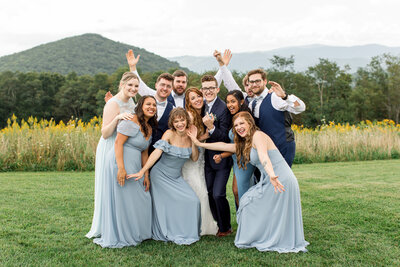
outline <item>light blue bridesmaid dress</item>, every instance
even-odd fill
[[[195,193],[182,177],[182,166],[190,157],[192,152],[191,148],[182,148],[174,146],[163,140],[159,140],[154,145],[154,147],[163,151],[161,158],[154,166],[151,170],[150,175],[151,185],[150,189],[153,202],[153,216],[152,229],[153,239],[163,241],[171,241],[180,245],[189,245],[199,240],[201,220],[200,202]]]
[[[95,186],[94,209],[92,223],[90,231],[86,235],[86,237],[89,238],[97,237],[101,236],[101,209],[103,201],[102,192],[104,185],[104,172],[106,161],[106,155],[114,146],[116,135],[116,130],[112,135],[106,139],[101,137],[97,146],[95,164]],[[129,113],[134,113],[135,105],[131,97],[126,104],[114,96],[107,102],[115,102],[119,105],[120,113],[131,112]]]
[[[129,246],[136,246],[143,240],[151,238],[152,206],[150,192],[146,192],[143,183],[143,179],[136,181],[133,179],[126,180],[124,186],[119,185],[117,181],[117,173],[118,171],[114,149],[108,152],[106,159],[105,176],[103,187],[103,194],[101,224],[101,237],[93,239],[93,242],[103,247],[118,248]],[[151,137],[146,140],[138,125],[132,121],[128,120],[123,120],[118,124],[117,131],[129,137],[123,146],[123,156],[125,169],[128,174],[137,173],[142,167],[141,156],[141,152],[147,148],[151,141]]]
[[[260,162],[256,149],[252,148],[250,156],[250,162],[259,169],[262,175],[259,183],[253,186],[242,196],[237,214],[238,227],[235,239],[235,245],[239,248],[250,248],[254,247],[261,251],[276,251],[280,253],[307,251],[306,247],[309,243],[304,238],[300,194],[298,183],[296,178],[292,171],[278,150],[269,150],[268,154],[271,160],[275,174],[279,176],[279,180],[283,185],[286,191],[282,193],[275,193],[274,188],[270,182],[269,177]]]
[[[246,163],[246,169],[239,168],[238,164],[237,163],[237,159],[236,154],[232,154],[233,164],[233,171],[236,177],[237,184],[238,190],[238,197],[239,201],[244,193],[249,189],[251,185],[253,185],[251,178],[253,175],[255,168],[252,164],[248,163],[247,165]],[[232,128],[229,132],[229,136],[231,143],[233,143],[234,135],[233,137]],[[240,206],[240,201],[239,204]]]

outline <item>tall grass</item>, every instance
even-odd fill
[[[61,122],[57,124],[52,120],[41,120],[31,117],[26,121],[17,122],[17,118],[14,116],[7,121],[8,126],[0,131],[0,171],[11,171],[18,170],[22,171],[59,170],[94,170],[95,152],[100,136],[101,118],[94,117],[91,121],[86,123],[76,119],[71,119],[68,123]],[[400,158],[400,124],[396,124],[390,120],[371,122],[367,120],[357,125],[331,123],[312,129],[294,125],[292,127],[296,135],[296,154],[295,163],[306,163],[340,161],[368,160],[381,159]]]
[[[394,121],[386,119],[382,121],[372,122],[368,120],[362,122],[356,125],[343,124],[331,122],[313,129],[306,128],[294,125],[292,127],[295,132],[296,138],[296,152],[295,163],[308,163],[321,162],[344,161],[369,160],[400,158],[400,124],[395,125]]]

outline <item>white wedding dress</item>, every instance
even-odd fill
[[[216,235],[218,228],[217,224],[213,217],[210,209],[207,189],[205,180],[204,167],[205,163],[204,158],[204,148],[199,148],[200,151],[198,160],[195,162],[190,159],[185,162],[182,169],[182,175],[184,179],[191,187],[199,198],[201,206],[201,235]]]

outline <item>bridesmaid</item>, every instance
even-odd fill
[[[148,173],[146,173],[143,181],[127,180],[127,173],[133,173],[139,171],[148,158],[148,147],[151,141],[152,127],[156,126],[157,122],[156,117],[156,101],[154,97],[150,96],[144,96],[138,101],[138,105],[135,109],[135,114],[131,120],[124,120],[119,123],[117,129],[117,135],[115,145],[115,150],[110,150],[106,157],[105,178],[103,190],[102,216],[101,229],[102,237],[94,239],[94,243],[104,247],[115,248],[119,248],[127,246],[135,246],[141,243],[143,240],[151,238],[151,224],[152,218],[151,209],[152,205],[149,190],[150,183]]]
[[[238,166],[236,154],[232,154],[233,163],[233,181],[232,188],[235,198],[237,208],[239,205],[239,203],[242,196],[250,187],[251,184],[250,179],[254,173],[255,167],[249,163],[246,165],[246,169],[240,168]],[[234,90],[227,93],[226,99],[227,107],[230,112],[232,117],[239,112],[244,111],[250,112],[249,108],[245,102],[243,94],[240,90]],[[233,132],[231,128],[229,133],[229,137],[232,144],[234,141]],[[230,155],[231,153],[227,152],[223,152],[221,157],[226,153]]]
[[[297,179],[269,136],[257,129],[253,117],[247,112],[239,112],[234,116],[233,121],[234,145],[221,142],[213,143],[202,143],[197,140],[195,131],[189,131],[188,134],[196,145],[208,149],[224,151],[236,153],[238,168],[245,168],[249,162],[258,168],[262,174],[260,182],[249,189],[242,197],[237,213],[238,230],[235,239],[235,245],[239,248],[250,248],[254,247],[261,251],[276,251],[280,253],[307,251],[306,247],[309,243],[304,238],[300,194]]]
[[[154,145],[155,149],[150,156],[144,167],[136,174],[128,175],[128,178],[133,178],[140,179],[145,173],[149,169],[155,164],[150,173],[151,182],[152,184],[150,190],[153,203],[153,214],[152,229],[153,239],[163,241],[171,241],[180,245],[189,245],[199,240],[201,216],[200,209],[200,202],[195,193],[182,177],[182,165],[190,158],[195,162],[198,158],[198,150],[187,135],[187,131],[190,119],[188,114],[184,109],[179,107],[172,110],[168,122],[170,129],[165,132],[161,140],[157,141]],[[157,161],[161,156],[161,160]]]
[[[119,92],[106,103],[103,112],[103,122],[101,131],[102,135],[97,146],[95,164],[95,191],[94,212],[90,231],[86,235],[87,238],[97,237],[101,236],[101,223],[103,198],[102,195],[104,184],[104,168],[106,163],[105,159],[108,152],[110,151],[114,144],[116,136],[116,129],[118,121],[131,119],[134,115],[130,114],[134,112],[135,105],[132,99],[138,93],[139,83],[138,77],[134,74],[126,71],[123,75],[120,81],[119,88]]]

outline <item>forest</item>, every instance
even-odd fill
[[[306,111],[294,117],[294,123],[306,127],[315,127],[329,122],[354,124],[364,120],[377,121],[385,119],[390,119],[399,124],[400,106],[400,57],[388,54],[384,54],[371,59],[367,66],[358,69],[355,73],[351,73],[348,67],[341,68],[335,62],[325,59],[320,59],[317,65],[311,66],[304,72],[294,72],[294,57],[283,57],[275,56],[270,60],[271,66],[267,71],[268,79],[280,83],[287,93],[294,94],[302,99],[307,105]],[[14,115],[20,120],[26,120],[31,116],[41,119],[54,120],[57,124],[61,120],[65,122],[73,118],[88,122],[95,116],[101,116],[104,105],[104,94],[110,90],[114,95],[118,90],[118,84],[121,76],[129,67],[117,69],[113,74],[100,73],[93,75],[79,75],[74,72],[65,75],[49,72],[21,72],[5,71],[0,73],[0,128],[7,126],[7,119]],[[150,87],[154,88],[156,79],[163,71],[151,72],[143,72],[139,69],[140,76]],[[188,85],[199,87],[201,76],[205,74],[215,74],[216,70],[211,70],[202,74],[188,73],[189,77]],[[242,87],[242,79],[245,74],[233,71],[233,75],[238,84]],[[227,91],[222,83],[219,95],[224,100]],[[177,68],[172,68],[165,71],[171,73]]]

